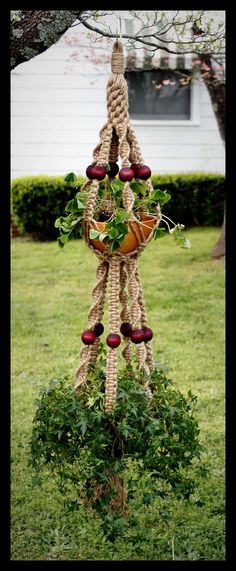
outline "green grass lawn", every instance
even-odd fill
[[[11,402],[12,436],[12,560],[211,560],[225,560],[224,519],[224,414],[225,410],[224,299],[224,259],[214,261],[209,255],[220,233],[218,228],[196,228],[186,233],[192,244],[191,250],[184,250],[175,245],[171,236],[152,242],[142,254],[139,263],[149,322],[154,334],[152,343],[155,357],[169,366],[170,376],[176,387],[186,394],[189,388],[198,397],[195,415],[199,423],[201,439],[204,446],[203,460],[209,468],[209,478],[199,481],[198,489],[189,501],[178,501],[172,498],[161,502],[158,497],[152,508],[140,506],[139,525],[134,539],[131,532],[111,543],[101,531],[98,518],[90,518],[83,508],[78,512],[66,512],[60,495],[50,475],[41,488],[32,486],[32,471],[27,467],[28,447],[36,401],[41,387],[47,386],[52,378],[61,378],[67,373],[73,384],[81,346],[80,335],[87,325],[87,317],[95,275],[97,259],[82,241],[71,241],[62,251],[55,242],[39,243],[20,238],[12,239],[12,376]],[[108,324],[106,313],[104,323]]]

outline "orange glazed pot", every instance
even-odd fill
[[[146,239],[147,239],[151,232],[157,220],[155,216],[147,215],[148,216],[143,216],[141,221],[139,222],[132,221],[132,224],[135,228],[135,232],[133,230],[129,222],[129,230],[121,244],[121,247],[114,251],[123,254],[127,254],[135,250],[139,245],[135,234],[136,233],[141,242],[142,240],[142,236],[140,230],[140,224],[142,227],[142,232]],[[101,241],[96,239],[91,239],[90,242],[93,247],[98,250],[102,252],[107,248],[107,244],[105,244]],[[105,231],[106,227],[106,222],[94,221],[90,223],[91,228],[97,230],[101,231]]]

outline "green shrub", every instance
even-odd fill
[[[58,231],[55,227],[55,220],[64,211],[66,200],[73,199],[75,191],[74,185],[65,181],[62,177],[41,175],[39,176],[31,176],[19,178],[12,181],[12,207],[14,215],[22,233],[29,234],[35,239],[40,240],[47,240],[56,239],[58,235]],[[78,177],[78,181],[82,183],[82,177]]]
[[[205,226],[220,226],[223,221],[224,187],[225,179],[223,175],[203,173],[193,173],[189,174],[182,173],[169,175],[153,175],[152,179],[154,187],[166,190],[171,194],[171,200],[162,207],[163,213],[170,217],[176,223],[181,223],[188,227],[196,225]],[[22,232],[30,235],[35,239],[44,240],[57,239],[58,231],[54,226],[56,218],[63,216],[65,206],[68,201],[73,199],[76,193],[73,182],[67,182],[61,177],[43,175],[41,176],[31,176],[19,178],[12,181],[12,205],[14,216]],[[82,184],[84,177],[78,177],[78,185]]]
[[[199,458],[201,450],[198,425],[193,414],[193,404],[196,399],[189,390],[188,396],[184,397],[172,384],[166,373],[166,367],[158,364],[152,374],[150,386],[152,391],[151,402],[140,380],[140,373],[139,369],[127,367],[119,372],[117,399],[113,411],[107,415],[104,411],[105,358],[101,355],[99,362],[89,374],[87,382],[81,386],[80,393],[76,394],[68,380],[55,381],[41,392],[33,422],[30,462],[36,472],[36,482],[38,484],[46,467],[58,478],[60,492],[69,499],[68,483],[71,484],[75,495],[72,503],[78,508],[81,502],[98,512],[108,524],[111,517],[119,518],[128,513],[129,502],[134,496],[138,482],[145,482],[143,493],[143,504],[151,504],[158,495],[161,497],[172,490],[178,498],[187,498],[194,491],[195,483],[192,472],[190,478],[188,472],[193,460]]]
[[[188,227],[196,226],[219,226],[223,223],[224,205],[225,179],[224,175],[197,172],[188,174],[184,173],[174,174],[153,175],[152,180],[154,186],[166,191],[171,194],[171,199],[162,209],[164,213],[177,223],[181,223]]]

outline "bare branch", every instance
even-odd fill
[[[188,54],[197,54],[206,52],[215,55],[215,51],[210,49],[213,42],[209,42],[209,48],[206,49],[205,43],[201,45],[195,39],[190,42],[170,40],[166,40],[155,35],[150,36],[157,40],[157,42],[152,41],[148,41],[144,38],[149,37],[149,35],[142,35],[140,38],[138,35],[122,34],[122,38],[134,42],[133,45],[140,43],[149,48],[153,48],[153,50],[163,50],[168,53],[177,55]],[[91,31],[105,37],[112,38],[116,39],[116,34],[111,32],[107,32],[102,29],[95,26],[83,18],[83,14],[78,18],[83,25]],[[166,44],[176,45],[176,49],[172,49],[166,46]],[[224,55],[224,52],[217,51],[217,55]],[[180,46],[186,46],[185,50]],[[140,28],[138,32],[140,35]]]

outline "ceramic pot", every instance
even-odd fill
[[[142,238],[140,227],[142,228],[143,236],[147,239],[152,231],[153,228],[156,223],[156,216],[148,215],[143,215],[140,221],[128,222],[129,230],[121,244],[121,247],[114,251],[123,254],[127,254],[133,251],[138,247],[137,235],[141,242]],[[101,241],[96,239],[91,239],[90,242],[94,248],[102,252],[107,248],[107,244],[105,244]],[[105,231],[106,227],[106,222],[92,221],[89,226],[93,229],[101,231]]]

